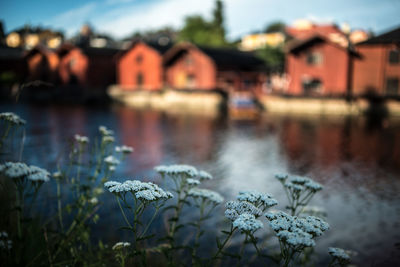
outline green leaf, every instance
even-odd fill
[[[154,237],[156,235],[154,234],[150,234],[152,235],[148,235],[143,237],[138,238],[137,241],[139,241],[149,239]]]

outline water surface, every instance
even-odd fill
[[[153,171],[153,167],[162,164],[190,164],[210,172],[216,178],[202,186],[218,191],[228,200],[233,199],[240,189],[254,189],[270,193],[281,203],[277,208],[284,209],[286,201],[280,183],[273,178],[275,173],[287,173],[309,176],[325,186],[324,190],[315,197],[311,204],[325,209],[328,215],[327,220],[332,227],[325,235],[317,240],[316,252],[326,259],[327,247],[332,246],[354,250],[358,254],[353,261],[360,266],[397,266],[400,262],[400,121],[389,119],[376,122],[360,117],[308,117],[267,114],[253,121],[237,121],[222,117],[210,117],[199,115],[171,114],[148,110],[140,111],[118,106],[100,108],[76,106],[56,106],[6,105],[2,104],[0,111],[13,111],[28,121],[22,160],[55,171],[59,162],[67,157],[72,136],[77,133],[91,137],[97,135],[99,124],[115,130],[117,143],[131,146],[136,149],[117,170],[114,176],[114,180],[137,179],[161,183],[160,177]],[[112,195],[105,193],[102,199],[103,205],[100,211],[100,221],[94,227],[94,236],[110,244],[123,238],[128,238],[118,227],[124,225]],[[54,195],[50,185],[43,195],[43,209],[51,213],[56,208],[52,203]],[[216,210],[216,218],[222,219],[224,209]],[[216,227],[211,220],[209,224],[209,237]],[[155,225],[153,230],[162,226],[161,218]],[[186,209],[186,217],[196,216]],[[265,220],[265,228],[269,228]]]

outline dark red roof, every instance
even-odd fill
[[[357,45],[370,44],[400,44],[400,27],[398,27],[398,28],[380,35],[373,37]]]

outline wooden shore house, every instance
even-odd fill
[[[26,63],[27,71],[26,82],[32,82],[37,81],[54,84],[58,83],[58,77],[59,57],[55,51],[41,45],[39,45],[28,51],[24,54],[24,59]]]
[[[69,85],[89,89],[105,89],[110,85],[115,84],[116,77],[115,68],[115,63],[114,56],[121,50],[110,48],[82,47],[82,48],[69,44],[65,44],[59,48],[57,52],[60,58],[60,62],[58,70],[62,86],[63,85]]]
[[[307,39],[296,41],[289,46],[286,58],[286,72],[290,78],[286,94],[300,96],[304,95],[311,96],[321,96],[325,97],[332,96],[345,96],[350,93],[351,83],[352,60],[357,54],[344,44],[334,42],[327,38],[320,35],[315,35]]]
[[[164,75],[165,73],[163,63],[163,56],[167,50],[171,48],[171,44],[161,44],[154,42],[135,41],[127,50],[121,52],[116,56],[117,60],[116,66],[117,70],[117,85],[124,90],[146,90],[153,91],[162,89],[164,86]]]
[[[211,48],[201,47],[188,43],[181,43],[168,50],[164,57],[164,64],[166,69],[166,73],[165,77],[167,86],[174,89],[185,90],[203,91],[220,90],[227,93],[234,91],[247,91],[255,93],[260,92],[266,79],[265,69],[263,61],[255,57],[252,53],[226,48]]]
[[[354,69],[352,86],[355,95],[360,95],[371,94],[379,96],[398,97],[400,96],[400,27],[393,30],[370,39],[356,45],[356,50],[360,55],[360,57],[354,61]]]

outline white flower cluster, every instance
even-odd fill
[[[10,240],[9,241],[7,232],[3,231],[1,232],[0,233],[0,249],[10,250],[12,247],[12,240]]]
[[[149,182],[143,182],[136,180],[128,180],[122,183],[114,181],[105,182],[104,186],[112,193],[120,194],[121,193],[131,192],[138,199],[142,201],[157,201],[163,199],[165,200],[174,197],[171,193],[162,189],[157,185],[153,183]]]
[[[196,168],[192,166],[188,165],[170,165],[168,166],[162,165],[154,168],[158,173],[172,176],[177,175],[185,175],[185,176],[193,178],[193,177],[197,176],[198,172]]]
[[[268,194],[263,193],[253,190],[249,191],[243,191],[239,192],[238,196],[236,201],[231,201],[227,202],[226,207],[225,216],[232,221],[236,220],[241,214],[245,213],[254,215],[257,218],[262,215],[265,210],[269,208],[278,204],[279,203]]]
[[[112,155],[110,155],[104,158],[104,162],[109,165],[114,166],[120,164],[120,161]]]
[[[328,249],[328,253],[332,256],[334,260],[338,260],[340,263],[345,264],[350,262],[350,256],[347,251],[344,250],[340,248],[329,247]]]
[[[202,170],[198,171],[195,167],[188,165],[170,165],[168,166],[162,165],[155,167],[154,170],[164,176],[165,175],[171,176],[171,178],[175,178],[185,176],[182,178],[197,178],[201,181],[214,179],[213,178],[211,174],[207,172]]]
[[[283,242],[284,242],[293,248],[297,250],[301,250],[305,247],[310,247],[315,246],[315,242],[313,238],[320,236],[327,230],[329,229],[329,224],[325,222],[321,219],[313,216],[309,216],[305,218],[301,218],[294,216],[289,215],[281,211],[276,212],[269,212],[265,214],[266,218],[270,221],[269,223],[271,227],[276,233],[277,237]]]
[[[133,152],[134,149],[131,147],[123,145],[124,146],[116,146],[115,149],[116,152],[128,154]]]
[[[206,189],[195,188],[188,190],[188,196],[190,196],[194,198],[200,198],[210,202],[215,205],[220,204],[224,199],[220,194],[214,191]]]
[[[273,199],[271,195],[253,190],[249,191],[240,191],[238,197],[237,195],[237,200],[242,201],[246,201],[251,203],[255,206],[259,208],[263,211],[264,211],[268,208],[269,208],[278,204],[277,200]]]
[[[103,136],[102,141],[104,143],[111,143],[115,142],[115,138],[112,136],[106,135],[108,136]]]
[[[245,213],[253,215],[257,218],[262,215],[262,210],[261,210],[252,204],[248,202],[244,201],[230,201],[226,203],[226,206],[225,217],[232,221],[235,221],[240,215]]]
[[[308,190],[312,192],[316,192],[322,190],[323,186],[309,178],[305,177],[297,176],[291,176],[282,174],[278,174],[274,177],[283,183],[285,187],[294,191],[295,192],[299,192]]]
[[[131,243],[127,242],[117,242],[112,248],[112,250],[118,250],[131,246]]]
[[[200,184],[200,181],[196,179],[188,178],[186,181],[189,186],[191,187],[196,186]]]
[[[52,174],[53,178],[58,179],[62,178],[63,176],[61,172],[59,171],[57,171]]]
[[[114,134],[115,133],[111,130],[107,129],[107,127],[103,126],[99,126],[99,132],[104,136],[110,136]]]
[[[4,113],[0,113],[0,120],[3,120],[15,125],[25,125],[26,123],[26,121],[22,119],[17,115],[14,113],[10,112],[6,112]]]
[[[84,144],[89,142],[89,138],[85,136],[82,136],[78,134],[75,134],[74,139],[75,137],[75,140],[79,143]]]
[[[0,173],[2,173],[7,177],[16,179],[17,178],[26,178],[34,182],[45,182],[49,181],[49,179],[50,173],[46,170],[33,165],[29,166],[27,164],[19,162],[7,162],[1,165],[0,166]]]
[[[198,176],[200,180],[209,180],[213,179],[212,175],[209,173],[203,170],[201,170],[198,172]]]
[[[245,213],[244,213],[240,215],[239,216],[235,221],[234,219],[233,224],[232,222],[234,228],[237,228],[243,232],[253,233],[257,230],[264,227],[261,221],[255,218],[255,216],[251,214]]]

